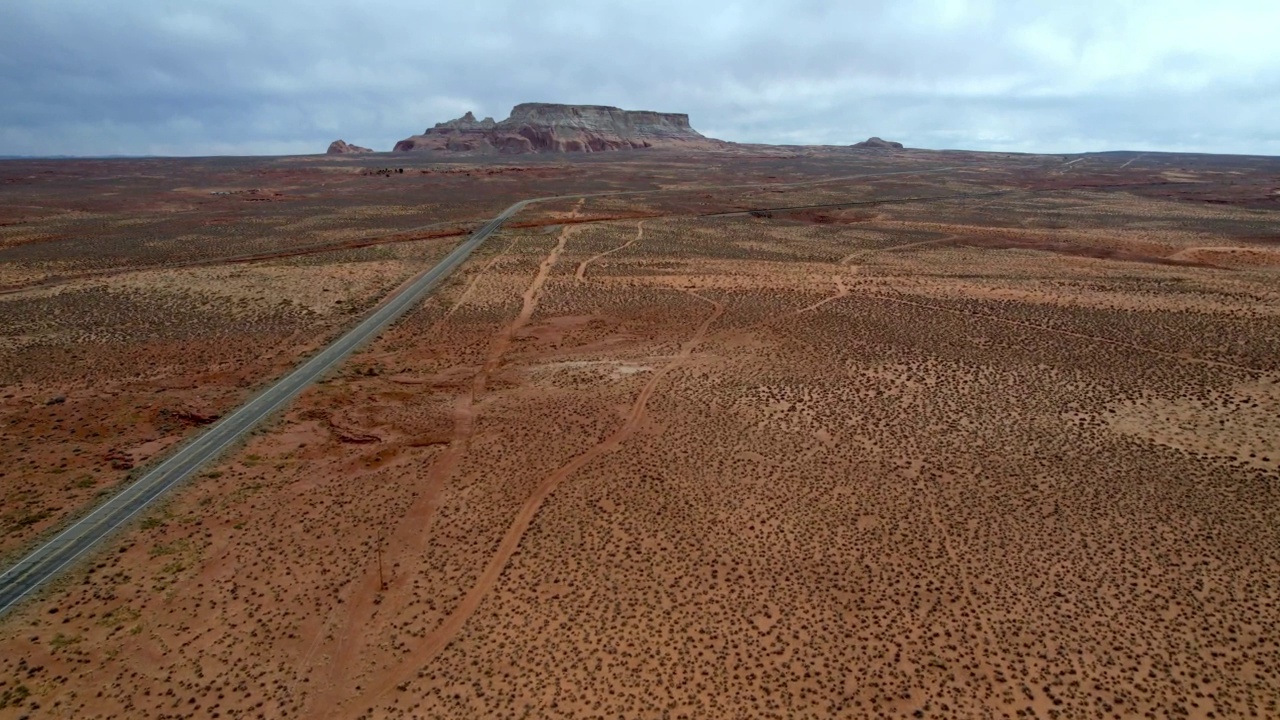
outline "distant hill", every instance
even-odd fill
[[[338,139],[331,143],[326,153],[331,155],[342,154],[362,154],[375,152],[368,148],[346,143],[343,139]]]
[[[903,143],[892,141],[887,141],[873,135],[867,140],[856,143],[850,146],[855,149],[904,149]]]

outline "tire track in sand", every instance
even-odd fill
[[[480,279],[494,266],[507,255],[514,246],[517,241],[514,237],[509,244],[485,264],[450,307],[432,326],[428,332],[429,335],[435,335],[442,329],[444,325],[460,307],[466,303],[469,299]]]
[[[446,619],[433,631],[425,636],[400,663],[403,672],[385,674],[383,679],[363,694],[351,699],[354,706],[371,705],[396,686],[414,677],[418,670],[435,659],[457,635],[495,585],[545,501],[562,482],[590,463],[617,450],[638,429],[646,414],[647,405],[663,379],[689,358],[697,346],[702,343],[711,324],[720,317],[724,310],[723,304],[686,290],[692,296],[713,306],[712,310],[689,339],[684,342],[676,356],[653,375],[633,402],[621,426],[607,437],[560,467],[542,480],[520,508],[494,553],[472,587]]]
[[[447,321],[470,297],[478,283],[489,270],[508,254],[517,241],[514,237],[511,242],[485,264],[481,268],[471,279],[464,290],[455,300],[449,308],[435,324],[427,331],[428,335],[436,335]],[[330,624],[327,620],[321,626],[309,648],[298,663],[294,675],[294,680],[290,687],[290,694],[296,692],[297,685],[303,669],[309,665],[322,643],[325,628]]]
[[[573,228],[564,226],[556,244],[540,264],[535,276],[522,294],[522,306],[517,316],[493,337],[485,362],[473,377],[469,391],[458,396],[453,409],[454,427],[448,444],[432,463],[421,486],[423,491],[413,502],[384,544],[383,565],[394,567],[398,559],[422,550],[421,544],[438,509],[441,491],[468,451],[474,430],[475,407],[486,389],[489,376],[498,368],[516,333],[526,325],[536,310],[547,278],[563,251]],[[358,583],[340,632],[336,633],[336,643],[326,684],[310,709],[310,713],[330,714],[348,694],[347,686],[365,649],[358,636],[375,622],[376,609],[385,603],[391,617],[409,588],[409,575],[394,575],[384,586],[375,567],[370,566]]]
[[[644,221],[637,222],[637,234],[633,239],[624,244],[614,248],[604,251],[581,262],[577,267],[575,275],[577,282],[585,282],[585,271],[588,265],[610,254],[623,250],[642,239]]]
[[[764,318],[742,328],[721,330],[712,336],[719,338],[728,337],[758,329],[781,320],[798,316],[818,309],[832,302],[850,296],[851,290],[844,284],[844,277],[838,275],[834,277],[835,292],[830,295],[799,309],[784,311]]]
[[[800,315],[817,309],[825,305],[850,295],[850,291],[845,284],[843,276],[836,276],[834,280],[835,288],[835,293],[800,309],[779,314],[761,321],[750,327],[758,327],[775,321]]]
[[[574,231],[574,226],[562,226],[557,243],[540,264],[536,275],[522,295],[522,308],[517,316],[495,339],[491,347],[490,352],[481,370],[473,379],[472,398],[477,400],[485,390],[489,377],[497,368],[510,345],[515,333],[528,324],[544,292],[545,281],[564,250],[568,237]]]
[[[842,265],[847,265],[855,260],[866,260],[869,256],[881,253],[896,252],[911,249],[945,244],[960,239],[961,235],[950,235],[945,237],[882,248],[870,248],[856,251],[842,258],[837,264]]]

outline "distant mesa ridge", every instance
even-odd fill
[[[517,154],[528,153],[594,152],[654,148],[715,149],[728,144],[706,137],[691,128],[687,114],[624,110],[609,106],[524,103],[515,106],[507,119],[496,123],[490,116],[478,121],[471,111],[457,119],[439,123],[420,134],[400,141],[394,146],[394,151],[431,151]]]
[[[331,155],[340,154],[353,154],[370,153],[374,151],[371,149],[355,145],[348,144],[343,139],[338,139],[331,143],[328,148],[327,153]]]
[[[458,153],[480,155],[503,154],[579,153],[660,148],[693,151],[743,149],[748,147],[782,150],[782,146],[745,146],[706,137],[692,128],[687,114],[624,110],[613,106],[540,103],[523,103],[515,106],[506,120],[498,121],[491,117],[479,119],[470,111],[455,119],[437,123],[418,134],[396,142],[394,152]],[[903,150],[902,143],[873,138],[844,147],[855,150]],[[375,152],[367,148],[351,145],[340,139],[330,145],[327,152],[331,155],[356,154]]]
[[[855,149],[904,149],[903,144],[899,142],[887,141],[873,135],[867,140],[856,143],[850,146]]]

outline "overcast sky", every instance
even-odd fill
[[[1056,152],[1125,149],[1280,154],[1280,0],[1071,0],[919,0],[715,3],[697,0],[449,2],[394,0],[359,3],[309,0],[5,0],[0,16],[0,154],[285,154],[322,152],[334,138],[387,151],[395,141],[470,110],[502,120],[519,101],[582,103],[688,113],[696,130],[721,139],[762,143],[849,144],[875,134],[917,147]]]

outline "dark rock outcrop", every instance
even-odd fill
[[[375,151],[368,148],[349,144],[342,139],[338,139],[331,143],[327,150],[327,154],[353,154],[370,153]]]
[[[691,128],[686,114],[622,110],[617,107],[536,103],[515,105],[509,118],[500,122],[487,118],[478,121],[470,111],[458,119],[436,124],[422,133],[398,142],[394,151],[433,151],[518,154],[529,153],[590,152],[659,147],[693,149],[710,149],[725,146],[723,142],[705,137]]]
[[[851,147],[857,149],[903,149],[904,147],[902,143],[884,140],[878,137],[873,136],[867,140],[853,144]]]

